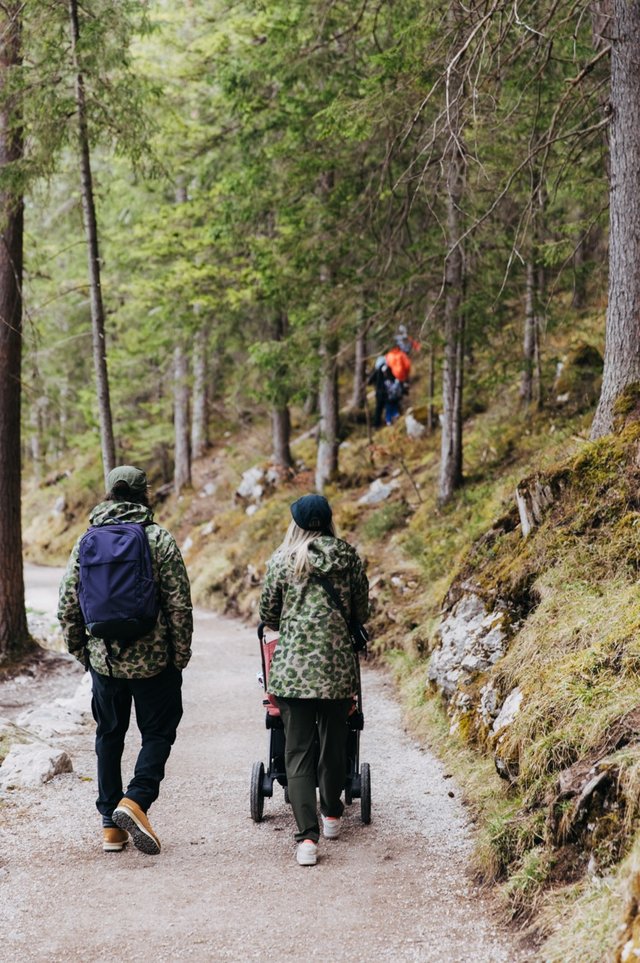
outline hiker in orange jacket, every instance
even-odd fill
[[[386,363],[396,379],[407,386],[411,370],[411,362],[407,354],[399,346],[394,346],[385,356]]]

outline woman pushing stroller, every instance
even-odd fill
[[[335,840],[340,833],[343,804],[340,798],[345,780],[347,756],[347,719],[358,684],[357,664],[347,623],[322,584],[327,579],[350,617],[364,623],[368,614],[368,581],[356,551],[346,542],[336,537],[331,508],[324,496],[307,494],[291,505],[292,520],[283,541],[269,561],[260,603],[260,618],[268,627],[279,631],[279,639],[269,671],[269,693],[277,698],[285,733],[285,763],[289,796],[297,826],[297,862],[304,866],[315,865],[320,832],[316,801],[316,779],[320,794],[320,808],[324,837]],[[316,761],[316,734],[320,753]]]

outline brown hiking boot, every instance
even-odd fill
[[[129,834],[123,830],[116,827],[103,828],[103,850],[106,852],[113,852],[122,851],[124,847],[129,841]]]
[[[136,802],[124,796],[113,812],[112,818],[118,827],[131,835],[134,845],[141,851],[150,855],[160,854],[161,847],[159,839],[153,830],[145,813]]]

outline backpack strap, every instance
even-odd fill
[[[367,649],[368,635],[365,629],[351,617],[347,613],[345,608],[335,588],[329,579],[325,576],[316,573],[310,576],[310,581],[315,581],[320,584],[333,603],[340,613],[347,627],[354,648],[354,652],[363,651],[365,660],[368,654]]]
[[[332,583],[326,576],[315,574],[311,576],[311,580],[313,580],[320,584],[333,603],[340,613],[348,628],[350,628],[350,619],[341,600]]]

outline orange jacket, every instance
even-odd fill
[[[386,354],[385,359],[388,366],[391,370],[395,378],[402,382],[407,382],[411,371],[411,362],[407,354],[400,347],[394,347]]]

